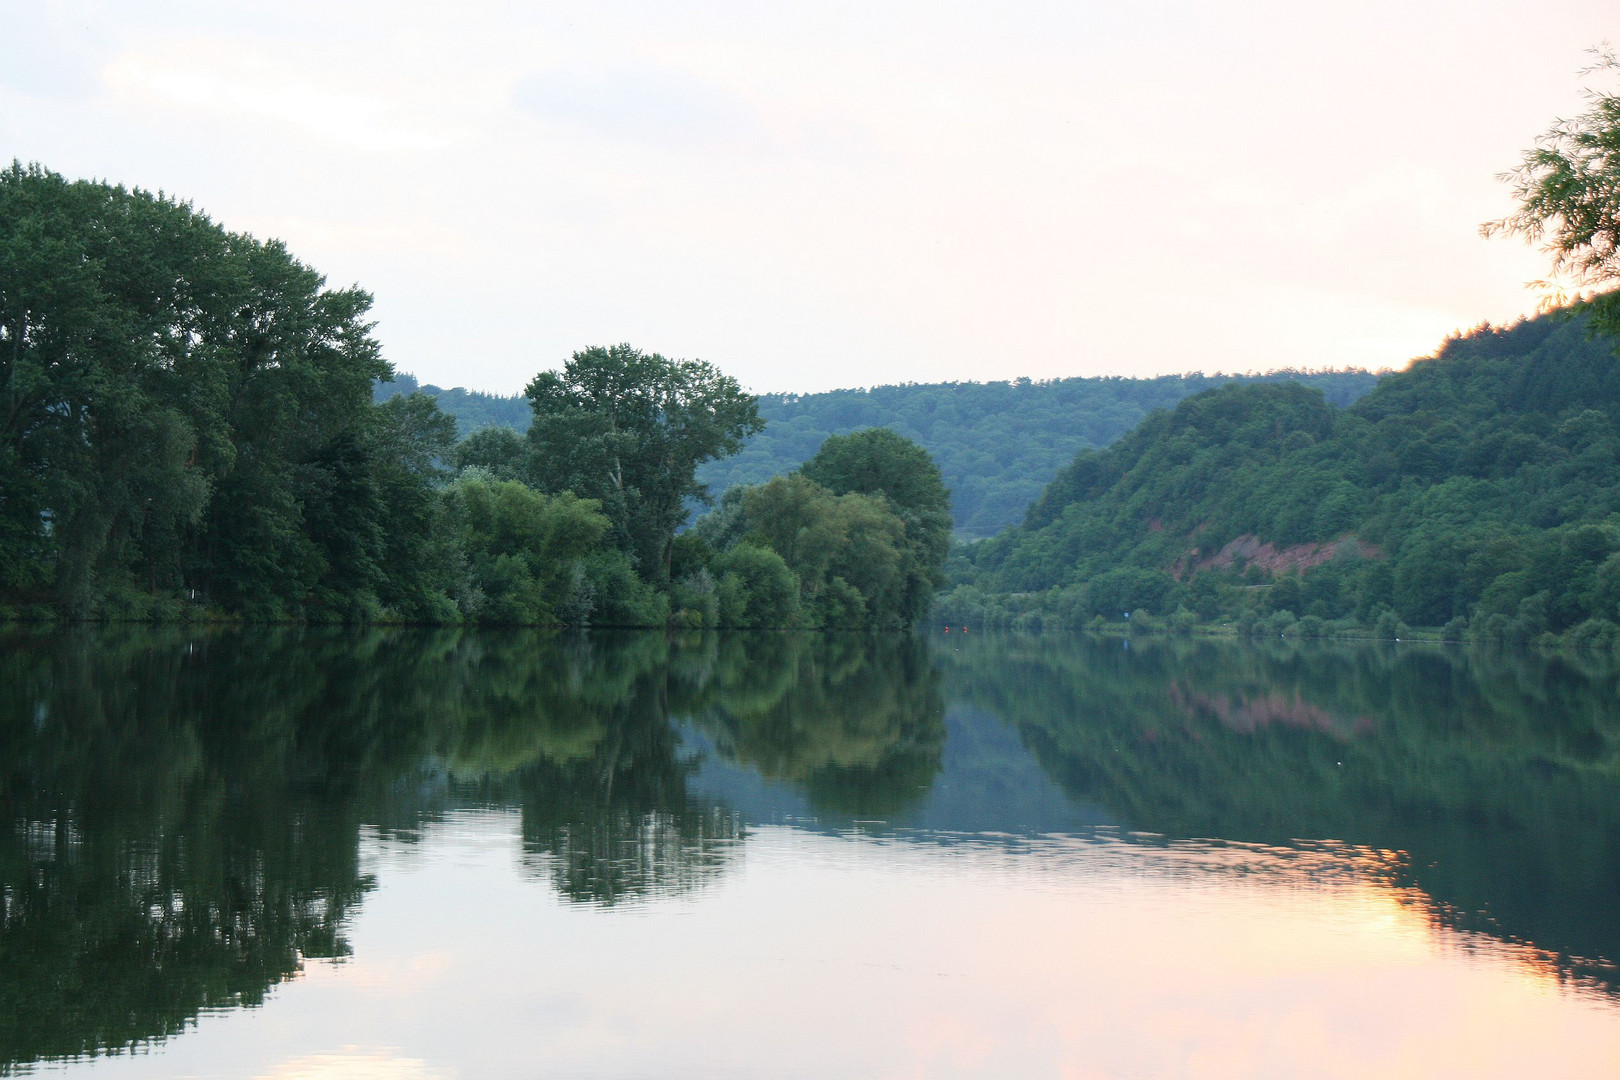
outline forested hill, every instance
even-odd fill
[[[1079,449],[1110,445],[1156,409],[1169,408],[1190,395],[1233,381],[1297,381],[1321,390],[1332,404],[1347,405],[1372,389],[1377,376],[1365,371],[1314,372],[1282,371],[1257,376],[1191,375],[1138,379],[1113,377],[978,383],[908,384],[810,394],[762,394],[758,408],[767,425],[739,454],[703,465],[698,476],[716,497],[734,485],[756,484],[792,471],[809,459],[828,436],[868,427],[889,427],[924,446],[937,462],[951,491],[954,524],[958,534],[970,539],[987,537],[1021,521],[1028,506]],[[491,424],[524,430],[530,421],[527,399],[419,385],[414,377],[400,374],[394,382],[377,386],[378,400],[419,389],[455,418],[462,437]]]
[[[793,470],[810,457],[827,436],[874,426],[888,427],[922,445],[937,462],[950,491],[956,532],[968,540],[990,536],[1021,521],[1027,507],[1064,465],[1082,448],[1107,446],[1139,424],[1153,410],[1171,407],[1192,394],[1232,381],[1230,376],[1194,374],[1144,379],[1109,377],[978,383],[907,384],[813,394],[760,396],[760,412],[768,425],[736,456],[709,463],[698,475],[717,494],[737,483],[756,483]],[[1235,378],[1245,381],[1299,381],[1318,388],[1334,403],[1347,405],[1372,389],[1377,376],[1363,371],[1311,373],[1289,371]]]
[[[532,410],[527,398],[521,395],[503,396],[459,387],[446,389],[431,384],[421,385],[414,375],[399,373],[389,381],[375,383],[372,397],[378,405],[393,398],[419,392],[433,399],[441,411],[455,417],[459,437],[464,437],[487,427],[506,427],[521,431],[529,427],[532,417]]]
[[[1283,628],[1300,616],[1369,622],[1385,616],[1423,627],[1451,623],[1452,632],[1523,640],[1576,629],[1606,640],[1620,632],[1620,365],[1612,338],[1592,338],[1579,311],[1478,331],[1448,340],[1434,357],[1382,378],[1373,392],[1341,411],[1305,385],[1235,386],[1206,392],[1152,417],[1106,451],[1083,451],[1054,481],[1020,527],[977,547],[946,610],[995,620],[1037,593],[1042,616],[1072,623],[1138,610],[1185,619],[1272,618]]]

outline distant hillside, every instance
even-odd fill
[[[1105,451],[1083,451],[1059,474],[1019,527],[976,547],[957,575],[970,588],[950,602],[993,620],[1001,597],[1041,595],[1046,616],[1072,623],[1133,610],[1159,614],[1277,616],[1284,627],[1296,616],[1371,621],[1387,609],[1414,626],[1473,620],[1473,634],[1526,640],[1598,618],[1585,632],[1606,638],[1620,630],[1620,440],[1620,369],[1612,339],[1590,338],[1583,316],[1556,315],[1501,328],[1486,327],[1447,341],[1436,357],[1383,377],[1374,391],[1346,409],[1334,409],[1307,385],[1235,386],[1206,392],[1154,416]]]
[[[952,495],[953,516],[958,534],[969,539],[987,537],[1017,523],[1051,478],[1082,448],[1107,446],[1137,425],[1150,411],[1171,406],[1194,393],[1229,382],[1234,377],[1189,375],[1142,379],[1112,377],[977,383],[910,384],[800,395],[762,394],[759,407],[768,424],[737,456],[708,464],[698,475],[716,495],[735,483],[757,483],[798,468],[828,436],[873,426],[887,426],[924,446],[938,463]],[[1235,377],[1241,380],[1300,381],[1319,388],[1337,403],[1348,404],[1372,389],[1377,376],[1361,371],[1314,373],[1287,372]]]
[[[1329,402],[1346,406],[1371,390],[1378,376],[1360,370],[1310,373],[1289,371],[1236,376],[1198,374],[1141,379],[1111,377],[979,383],[908,384],[810,394],[768,394],[760,396],[760,412],[768,424],[738,455],[708,464],[697,474],[716,497],[732,485],[759,483],[802,466],[828,436],[874,426],[888,426],[925,447],[939,465],[951,491],[955,528],[966,539],[985,538],[1017,523],[1052,478],[1082,448],[1107,446],[1156,409],[1169,408],[1190,395],[1234,381],[1297,382],[1322,390]],[[436,399],[442,410],[456,417],[461,437],[493,424],[526,431],[531,417],[527,399],[419,384],[412,375],[398,375],[393,383],[378,384],[378,400],[419,389]]]
[[[527,399],[521,395],[503,396],[459,388],[446,389],[430,384],[422,384],[411,374],[397,374],[392,382],[374,384],[373,398],[379,403],[400,395],[419,391],[435,399],[440,409],[457,419],[457,435],[463,438],[484,427],[503,426],[522,431],[528,428],[531,417],[531,409]]]

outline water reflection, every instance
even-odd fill
[[[263,631],[127,630],[0,637],[0,912],[0,1075],[32,1062],[111,1052],[180,1032],[203,1011],[255,1004],[312,958],[350,955],[349,927],[376,883],[360,853],[377,837],[409,847],[468,809],[493,808],[518,820],[517,870],[577,906],[606,913],[696,891],[725,879],[760,838],[806,835],[780,828],[783,791],[837,839],[880,837],[884,855],[955,845],[1010,878],[1033,862],[1099,874],[1114,837],[1136,829],[1164,837],[1121,862],[1132,874],[1233,875],[1296,886],[1337,876],[1438,926],[1524,945],[1518,959],[1611,993],[1620,983],[1608,961],[1620,956],[1620,684],[1612,666],[1554,659],[1407,649],[1256,648],[1210,642],[979,638],[942,647],[912,638],[842,636]],[[943,835],[922,825],[977,833],[1053,829],[1038,790],[1071,807],[1076,820],[1118,823],[1087,844]]]
[[[944,655],[954,692],[1012,723],[1042,766],[1073,798],[1104,805],[1131,827],[1173,837],[1212,837],[1275,844],[1301,839],[1331,839],[1403,855],[1403,875],[1436,920],[1534,944],[1560,958],[1563,968],[1620,988],[1611,960],[1620,956],[1620,685],[1610,663],[1526,654],[1415,648],[1248,647],[1185,639],[1138,640],[1128,652],[1112,642],[1077,639],[1000,638]]]
[[[0,804],[12,827],[0,837],[0,1071],[21,1062],[109,1051],[179,1031],[203,1009],[255,1004],[311,957],[345,956],[344,917],[371,886],[356,859],[362,821],[404,840],[457,805],[520,806],[526,865],[573,900],[604,904],[685,890],[723,871],[745,829],[738,811],[687,790],[698,759],[683,747],[679,718],[698,717],[721,751],[802,786],[814,804],[860,811],[901,806],[925,792],[943,745],[938,677],[915,639],[762,636],[673,638],[656,634],[555,637],[541,634],[226,632],[199,635],[142,629],[6,637],[0,657]]]
[[[229,662],[218,668],[202,663],[178,638],[141,635],[114,640],[82,635],[43,643],[9,641],[0,658],[0,799],[10,827],[0,835],[0,1069],[18,1062],[115,1049],[178,1031],[202,1009],[263,1001],[266,989],[297,971],[304,957],[334,957],[348,951],[341,932],[346,913],[370,886],[357,865],[357,810],[322,747],[292,719],[308,705],[299,670],[254,666],[250,684],[232,682]]]

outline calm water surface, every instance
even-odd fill
[[[1620,1074],[1620,680],[1610,664],[1495,653],[1013,637],[932,638],[123,630],[0,636],[0,1075],[277,1078],[687,1077],[1611,1077]]]

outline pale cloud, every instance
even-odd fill
[[[384,96],[258,49],[230,42],[195,40],[158,52],[130,52],[117,57],[104,69],[103,78],[110,92],[134,109],[202,114],[231,123],[249,125],[265,121],[346,149],[381,151],[442,149],[450,140],[447,134],[401,116],[402,110]]]
[[[766,135],[757,113],[745,97],[697,74],[664,65],[645,63],[607,68],[557,67],[523,79],[515,89],[514,99],[518,107],[544,121],[576,126],[598,135],[638,143],[679,147],[696,152],[708,151],[719,145],[747,146],[761,141]]]
[[[764,7],[717,0],[548,4],[476,0],[460,5],[292,0],[222,6],[184,0],[127,6],[76,0],[8,24],[23,64],[0,75],[0,142],[7,153],[66,172],[177,192],[228,226],[280,237],[332,281],[370,289],[386,356],[424,379],[510,392],[583,345],[617,340],[714,361],[756,389],[808,389],[889,381],[1262,368],[1354,358],[1383,367],[1429,351],[1448,330],[1532,311],[1542,258],[1521,244],[1480,239],[1477,224],[1508,209],[1507,192],[1493,179],[1555,114],[1578,106],[1580,50],[1608,33],[1613,11],[1597,0],[1506,0],[1493,7],[1366,2],[1113,5],[1035,2],[1012,9],[903,0]]]

